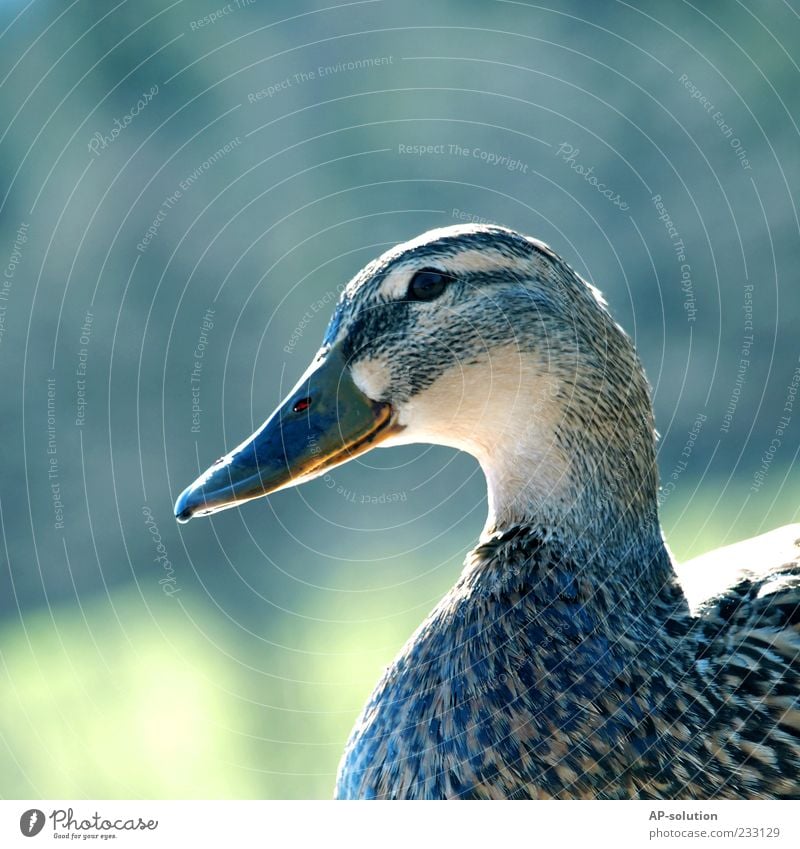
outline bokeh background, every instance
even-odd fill
[[[445,449],[420,446],[376,452],[303,487],[180,528],[171,517],[174,497],[198,472],[259,425],[314,354],[341,285],[377,252],[428,228],[484,218],[542,237],[605,292],[618,321],[633,334],[652,382],[659,431],[663,523],[678,559],[796,520],[800,498],[800,404],[787,406],[800,376],[798,179],[800,7],[796,0],[701,3],[366,0],[335,4],[216,0],[4,1],[0,7],[0,353],[2,421],[0,507],[0,795],[6,797],[329,797],[348,730],[382,669],[456,576],[485,519],[485,487],[475,461]]]

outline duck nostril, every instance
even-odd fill
[[[294,412],[298,413],[302,412],[306,410],[310,407],[312,403],[312,399],[310,397],[306,397],[299,400],[294,404],[293,409]]]

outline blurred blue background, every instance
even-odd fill
[[[265,1],[7,2],[0,5],[0,365],[3,374],[0,509],[0,793],[5,797],[329,797],[347,733],[379,673],[455,578],[484,521],[485,485],[474,460],[442,448],[416,446],[373,453],[310,484],[180,528],[171,517],[174,497],[196,474],[259,425],[314,354],[341,285],[376,253],[425,229],[476,219],[499,222],[542,238],[604,292],[618,321],[633,334],[654,388],[663,483],[662,516],[669,544],[680,559],[797,519],[800,407],[776,436],[798,364],[798,156],[800,7],[795,3],[555,3],[368,0],[328,6]]]

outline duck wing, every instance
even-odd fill
[[[693,613],[707,606],[710,600],[717,598],[744,582],[769,584],[773,577],[797,568],[800,561],[800,523],[784,526],[764,534],[717,549],[694,558],[682,564],[675,564],[675,570]]]
[[[676,568],[694,615],[694,633],[697,638],[696,668],[707,700],[714,704],[715,721],[707,740],[711,760],[731,769],[741,793],[747,796],[774,798],[798,798],[800,787],[797,777],[800,772],[800,525],[795,524],[706,554]]]

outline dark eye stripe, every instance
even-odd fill
[[[452,276],[435,269],[422,269],[414,274],[410,281],[407,294],[408,300],[419,301],[430,301],[440,296],[444,291],[449,283],[453,280]]]

